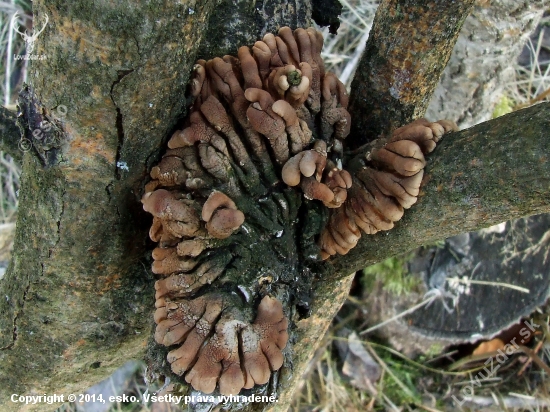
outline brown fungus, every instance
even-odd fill
[[[159,184],[165,187],[184,185],[189,175],[187,170],[184,165],[183,160],[175,156],[170,156],[164,155],[159,164],[151,169],[151,178],[157,180]]]
[[[273,112],[279,115],[285,122],[285,127],[291,147],[291,153],[294,154],[303,150],[310,142],[312,137],[312,133],[306,122],[298,118],[295,110],[286,100],[277,100],[272,106]]]
[[[242,330],[241,334],[244,368],[246,375],[245,388],[251,388],[256,384],[263,384],[268,382],[272,370],[278,370],[283,364],[284,358],[282,352],[286,345],[288,340],[288,331],[287,333],[288,322],[283,312],[281,303],[277,299],[266,296],[262,300],[258,308],[258,312],[255,321]]]
[[[349,112],[347,111],[348,99],[347,93],[345,87],[335,75],[331,73],[327,73],[323,80],[322,90],[321,125],[323,138],[328,141],[334,133],[334,138],[343,139],[349,134],[351,125],[351,118]]]
[[[244,223],[244,214],[239,210],[231,199],[220,191],[213,191],[204,204],[202,211],[202,218],[206,223],[206,228],[209,234],[214,237],[220,239],[224,239],[228,237]]]
[[[250,88],[245,90],[245,96],[248,101],[252,103],[247,110],[247,117],[253,129],[267,138],[275,155],[275,158],[278,163],[283,163],[289,158],[289,150],[286,132],[286,126],[284,120],[271,109],[275,102],[269,92],[256,88]]]
[[[313,149],[302,151],[288,160],[283,167],[281,174],[283,181],[290,186],[295,186],[300,185],[305,197],[313,201],[313,199],[322,201],[324,205],[330,208],[339,208],[347,198],[347,190],[352,186],[352,180],[351,175],[347,171],[339,169],[333,166],[326,172],[327,158],[326,143],[322,140],[315,141]]]
[[[272,71],[268,79],[268,89],[272,95],[276,95],[280,98],[285,100],[295,108],[300,107],[307,99],[309,95],[310,85],[312,74],[311,66],[305,62],[301,62],[298,68],[290,64]]]
[[[216,325],[215,333],[201,349],[196,362],[185,376],[185,380],[192,385],[194,389],[206,393],[212,393],[219,382],[219,390],[222,395],[238,394],[245,384],[245,378],[241,369],[241,362],[239,354],[239,335],[242,328],[246,326],[246,323],[236,319],[234,313],[228,312],[225,313]]]
[[[313,149],[302,151],[287,161],[283,167],[281,174],[283,181],[290,186],[297,186],[301,180],[301,176],[308,177],[312,177],[319,182],[326,165],[327,154],[326,149],[326,142],[318,140],[314,144]]]
[[[196,390],[208,393],[217,390],[226,396],[267,383],[285,363],[284,349],[287,345],[292,322],[284,313],[296,313],[289,306],[308,297],[297,294],[312,289],[312,277],[289,272],[289,268],[303,268],[320,253],[323,260],[334,254],[346,254],[356,245],[363,233],[370,234],[389,229],[417,199],[426,161],[425,157],[444,134],[455,129],[453,122],[441,121],[433,123],[420,119],[395,131],[389,139],[372,143],[369,155],[359,161],[352,175],[345,170],[344,139],[350,131],[350,116],[347,111],[348,97],[343,84],[332,73],[326,73],[321,57],[322,37],[317,30],[282,27],[277,35],[268,33],[251,47],[242,46],[236,55],[198,61],[193,70],[188,92],[193,101],[182,129],[175,131],[168,143],[169,148],[150,174],[153,180],[145,184],[143,208],[154,216],[149,237],[160,244],[152,252],[155,281],[155,342],[168,348],[167,360],[177,383],[187,382]],[[323,205],[331,210],[324,229],[316,229],[324,214]]]
[[[347,190],[351,188],[352,184],[352,178],[348,171],[333,167],[326,173],[323,179],[323,183],[334,193],[334,197],[329,204],[326,204],[327,207],[334,208],[338,208],[344,203],[347,198]]]
[[[288,322],[283,312],[281,302],[266,295],[260,302],[254,322],[250,323],[246,322],[238,310],[230,308],[221,295],[204,295],[199,298],[177,302],[166,298],[158,298],[156,304],[155,321],[157,325],[155,336],[157,343],[167,346],[181,345],[169,353],[167,358],[173,372],[178,375],[185,375],[185,379],[197,390],[207,393],[212,393],[218,384],[220,392],[225,395],[236,394],[243,388],[251,388],[256,384],[263,384],[268,381],[272,371],[278,370],[283,364],[284,358],[282,352],[288,341]]]
[[[169,248],[157,248],[153,250],[152,255],[154,261],[152,268],[153,273],[161,275],[169,275],[175,272],[187,272],[195,268],[198,262],[192,259],[186,259],[179,256],[175,247],[171,247]]]
[[[219,151],[226,155],[228,155],[227,145],[222,137],[217,133],[215,129],[210,126],[200,112],[193,112],[190,117],[190,126],[181,131],[176,131],[168,143],[168,147],[171,149],[188,146],[192,146],[198,142],[202,142],[209,143]]]
[[[368,235],[383,230],[390,230],[402,216],[405,209],[410,208],[417,200],[423,175],[423,170],[426,163],[424,155],[432,151],[443,134],[457,129],[453,122],[446,120],[432,123],[424,119],[420,119],[396,130],[384,145],[378,144],[367,156],[365,160],[370,164],[357,172],[343,208],[332,213],[319,241],[322,259],[327,259],[330,255],[347,253],[349,246],[353,247],[352,237],[348,239],[337,236],[342,233],[337,228],[351,229],[356,226]]]
[[[177,238],[185,236],[192,236],[198,233],[200,227],[197,213],[192,202],[177,199],[171,192],[164,189],[160,189],[147,193],[143,196],[142,201],[144,210],[152,214],[157,219],[157,226],[162,226],[162,230],[166,230],[169,234]]]

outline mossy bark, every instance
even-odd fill
[[[148,172],[159,156],[161,147],[186,112],[185,91],[190,72],[200,50],[202,55],[234,52],[243,42],[249,44],[265,33],[265,26],[306,26],[309,22],[309,2],[264,2],[262,6],[241,8],[242,4],[228,1],[146,2],[126,1],[114,3],[67,2],[43,0],[33,3],[36,26],[43,25],[47,13],[50,22],[38,39],[34,52],[47,58],[32,61],[28,92],[22,98],[21,105],[35,110],[25,122],[26,137],[33,147],[24,155],[22,183],[13,261],[1,283],[0,322],[0,404],[3,410],[19,410],[22,404],[10,403],[10,395],[34,392],[67,394],[80,392],[104,378],[129,358],[143,358],[151,330],[154,293],[147,239],[151,219],[143,211],[139,201]],[[214,51],[208,38],[224,20],[237,31],[246,28],[242,38],[230,38]],[[32,134],[41,127],[45,119],[62,131],[61,138],[46,146]],[[32,407],[47,410],[52,407],[43,403]],[[58,107],[64,107],[65,115],[59,116]]]
[[[25,154],[13,261],[0,286],[2,290],[0,331],[1,347],[0,400],[3,410],[17,410],[22,405],[9,402],[11,393],[77,393],[104,378],[127,359],[142,357],[149,332],[153,285],[145,255],[148,218],[139,206],[140,191],[149,168],[159,151],[163,140],[184,111],[187,78],[215,2],[202,2],[190,16],[189,5],[158,1],[136,5],[131,2],[107,3],[40,1],[34,3],[35,22],[41,23],[49,15],[49,24],[40,37],[34,52],[48,57],[32,64],[28,82],[34,91],[22,99],[21,106],[38,108],[33,118],[28,120],[27,139],[33,143],[33,149]],[[56,156],[37,156],[43,148],[32,134],[46,118],[63,130],[63,138],[46,151]],[[60,119],[55,108],[66,107],[66,116]]]
[[[476,230],[506,221],[530,215],[550,212],[550,163],[548,159],[550,144],[548,133],[550,126],[550,103],[544,103],[509,114],[462,131],[446,135],[428,159],[419,200],[390,231],[363,237],[357,247],[351,250],[348,255],[339,257],[330,262],[333,267],[330,277],[351,272],[393,256],[403,254],[419,246],[462,233]]]
[[[354,138],[351,144],[354,148],[377,138],[387,136],[392,130],[424,115],[436,86],[449,58],[463,23],[473,7],[474,0],[460,1],[447,0],[423,2],[412,0],[383,0],[376,14],[366,47],[352,83],[349,109],[352,116],[352,134]]]
[[[157,160],[161,147],[185,113],[185,87],[196,55],[209,57],[235,50],[238,45],[251,44],[268,29],[288,24],[294,27],[309,24],[310,2],[256,2],[257,8],[242,7],[241,2],[200,2],[139,2],[97,3],[38,0],[34,4],[36,21],[41,22],[46,12],[50,22],[38,40],[36,53],[47,55],[47,59],[33,62],[29,83],[35,94],[28,94],[26,102],[40,109],[28,123],[27,137],[35,148],[24,156],[21,195],[13,262],[0,285],[0,331],[0,404],[3,410],[19,410],[21,405],[9,402],[11,393],[78,393],[100,380],[130,358],[143,358],[152,327],[153,283],[147,249],[153,248],[146,240],[150,220],[141,209],[139,198],[150,167]],[[535,150],[549,150],[538,143],[528,144],[530,156],[518,156],[516,167],[526,171],[515,182],[524,184],[523,192],[512,192],[505,177],[486,181],[489,186],[468,186],[456,166],[459,157],[463,168],[475,168],[478,177],[493,170],[491,156],[507,156],[495,146],[484,156],[482,144],[450,146],[452,137],[434,155],[433,165],[441,164],[426,187],[426,200],[447,205],[439,209],[431,206],[441,222],[448,215],[456,220],[467,198],[475,205],[477,195],[467,196],[477,187],[490,202],[504,206],[485,211],[503,219],[539,211],[547,207],[548,182],[533,165],[546,162]],[[279,402],[272,408],[286,410],[297,382],[316,346],[346,296],[350,282],[349,273],[362,265],[432,239],[438,233],[428,224],[417,222],[412,236],[402,233],[419,212],[428,221],[429,211],[423,212],[424,199],[397,230],[393,248],[365,236],[357,250],[368,254],[353,253],[316,269],[323,281],[315,283],[310,315],[293,325],[293,353],[278,382]],[[53,147],[44,148],[31,134],[47,118],[63,133]],[[220,47],[210,41],[226,19],[230,40]],[[456,232],[493,220],[488,214],[476,219],[457,221]],[[526,194],[531,187],[533,193],[542,193],[538,204]],[[67,115],[60,119],[55,109],[61,106],[67,107]],[[52,406],[41,403],[32,408],[48,410]],[[251,404],[246,408],[260,410],[265,405]],[[444,189],[449,185],[464,191],[459,193]],[[454,38],[442,36],[439,40],[451,44]],[[510,119],[510,130],[520,130]],[[396,116],[398,123],[410,114]],[[422,88],[419,93],[429,94],[430,88]],[[502,202],[503,192],[511,197]],[[526,131],[531,122],[520,126]],[[405,30],[399,36],[410,36]]]

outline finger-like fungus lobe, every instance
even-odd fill
[[[321,34],[312,28],[292,30],[284,26],[277,35],[268,34],[251,48],[242,46],[236,55],[197,61],[189,87],[193,103],[184,127],[174,133],[159,164],[153,168],[142,201],[144,209],[154,216],[149,237],[159,244],[153,252],[153,271],[158,277],[156,283],[155,342],[170,349],[166,358],[173,374],[182,377],[196,389],[206,393],[234,394],[266,383],[285,362],[284,354],[287,350],[289,321],[298,316],[297,306],[306,310],[312,279],[310,266],[337,253],[345,254],[357,244],[362,232],[369,234],[389,229],[417,199],[426,161],[424,155],[433,150],[438,140],[455,125],[446,121],[431,123],[422,119],[396,130],[389,139],[372,142],[369,153],[351,173],[345,170],[344,141],[350,131],[350,116],[347,110],[348,98],[344,85],[331,73],[326,73],[320,54],[323,42]]]

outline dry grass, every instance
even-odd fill
[[[357,0],[339,0],[344,7],[343,13],[340,17],[341,24],[337,36],[329,34],[328,28],[321,29],[325,39],[322,55],[327,70],[334,72],[349,90],[360,57],[364,50],[377,7],[377,2],[373,1]]]
[[[550,100],[550,58],[550,49],[543,46],[543,38],[550,30],[550,13],[541,20],[540,25],[542,29],[539,34],[538,41],[534,43],[530,38],[526,46],[529,50],[529,57],[530,63],[526,67],[518,65],[516,69],[516,80],[508,85],[506,89],[507,96],[512,100],[514,110],[526,107],[544,100]]]
[[[332,411],[343,411],[358,412],[368,410],[372,405],[372,397],[367,393],[353,387],[347,383],[341,372],[341,368],[336,358],[331,352],[329,347],[325,347],[320,358],[314,364],[307,377],[302,383],[302,388],[298,390],[291,410],[296,412],[317,411],[327,412]]]
[[[30,8],[30,2],[12,1],[0,1],[0,54],[2,58],[0,62],[0,95],[2,103],[7,108],[15,110],[15,100],[22,78],[21,73],[26,73],[26,68],[15,62],[12,55],[22,53],[24,49],[24,42],[12,29],[12,15],[18,10],[21,14]],[[18,199],[20,168],[10,156],[0,150],[0,279],[2,278],[8,263],[13,245],[13,239],[15,231],[15,223]]]

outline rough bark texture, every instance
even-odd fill
[[[20,133],[16,123],[16,114],[3,107],[0,107],[0,149],[8,153],[18,162],[21,161],[22,153],[18,146],[18,144],[20,137]]]
[[[254,8],[239,10],[239,4],[228,3],[229,14],[213,13],[216,2],[131,2],[105,3],[41,1],[34,3],[35,22],[42,23],[47,12],[49,25],[37,42],[35,53],[48,55],[48,59],[33,62],[29,82],[37,94],[25,96],[21,105],[36,108],[28,124],[27,137],[36,148],[25,156],[13,263],[0,285],[2,291],[0,328],[2,409],[17,409],[21,405],[9,403],[9,394],[33,391],[55,393],[79,392],[104,378],[127,359],[143,357],[152,322],[153,287],[146,248],[147,229],[150,223],[139,202],[145,177],[159,153],[161,144],[185,112],[185,90],[189,74],[209,26],[230,16],[247,30],[245,43],[250,43],[260,35],[268,12],[261,14]],[[41,153],[47,167],[34,155],[43,148],[31,135],[44,118],[54,122],[64,133],[56,145]],[[271,25],[308,25],[306,3],[292,3],[270,21]],[[56,119],[54,109],[60,105],[68,107],[64,120]],[[234,50],[244,39],[234,39],[224,46]]]
[[[157,153],[162,138],[175,123],[184,105],[184,90],[197,46],[204,31],[206,18],[213,8],[213,2],[206,2],[189,17],[187,7],[160,2],[134,7],[129,1],[115,4],[80,2],[53,2],[35,2],[35,21],[41,22],[47,12],[50,24],[40,38],[36,52],[47,55],[48,59],[34,63],[28,80],[36,91],[36,101],[29,104],[39,108],[29,125],[30,131],[38,128],[42,117],[53,118],[53,109],[59,105],[68,107],[67,117],[59,125],[66,131],[46,169],[29,151],[24,160],[21,194],[13,261],[2,283],[1,323],[2,401],[6,408],[18,409],[19,405],[9,403],[9,394],[32,391],[71,393],[97,382],[127,359],[141,356],[150,328],[151,276],[143,262],[147,221],[137,202],[141,185],[149,164]]]
[[[128,358],[142,358],[152,326],[153,290],[145,239],[150,220],[145,216],[138,201],[146,174],[158,156],[161,145],[185,113],[185,86],[196,55],[207,56],[235,50],[237,45],[253,43],[264,30],[285,24],[307,26],[310,10],[308,2],[279,6],[277,2],[257,2],[254,9],[241,2],[146,2],[90,3],[40,0],[35,2],[35,21],[41,22],[47,12],[51,23],[38,40],[36,53],[49,55],[47,60],[33,62],[30,83],[37,95],[25,94],[22,104],[29,109],[27,137],[37,150],[25,155],[14,259],[0,286],[0,335],[0,404],[3,410],[17,410],[21,405],[8,402],[10,393],[77,393],[108,375]],[[490,213],[499,221],[521,214],[537,213],[548,207],[547,162],[541,155],[548,152],[540,131],[548,128],[547,119],[539,120],[547,105],[532,110],[533,121],[520,123],[497,121],[507,131],[509,146],[497,140],[487,143],[483,133],[475,139],[466,132],[454,136],[435,154],[426,191],[426,200],[391,234],[364,238],[356,252],[318,269],[332,274],[316,284],[310,315],[294,325],[294,351],[275,386],[280,401],[272,408],[283,411],[288,407],[295,384],[318,342],[347,294],[352,270],[445,234],[431,223],[450,219],[446,232],[469,230],[494,220]],[[452,16],[431,14],[431,8],[420,26],[437,34],[428,39],[444,57],[451,48],[462,19],[456,10]],[[427,75],[417,63],[407,69],[422,71],[418,78],[411,73],[410,85],[399,90],[409,96],[409,87],[416,89],[417,97],[388,115],[392,122],[384,122],[384,132],[421,111],[412,108],[426,103],[433,88],[412,86]],[[45,117],[56,125],[55,146],[44,148],[30,134]],[[485,180],[495,169],[492,158],[517,160],[516,172],[506,172]],[[234,38],[219,49],[205,40],[211,32]],[[419,39],[421,32],[406,24],[394,37]],[[424,57],[436,82],[443,65],[433,66],[437,52]],[[532,137],[521,144],[512,142],[519,128]],[[54,109],[61,104],[69,109],[65,119],[56,119]],[[378,90],[381,100],[391,100],[388,90]],[[411,234],[405,230],[415,217],[419,220]],[[248,404],[248,410],[263,409],[263,404]],[[495,122],[477,128],[489,133]],[[413,3],[401,1],[399,13]],[[479,179],[468,182],[469,169]],[[364,124],[359,110],[353,120]],[[39,404],[34,408],[51,409],[51,405]],[[215,27],[228,27],[223,35]],[[236,24],[221,25],[227,19]],[[394,239],[391,247],[384,241]]]
[[[501,0],[476,5],[464,24],[448,64],[435,91],[425,116],[430,119],[445,118],[454,120],[461,128],[468,127],[483,121],[489,120],[496,104],[503,95],[505,86],[516,78],[514,66],[530,34],[536,27],[544,11],[550,3],[548,0],[528,1]]]
[[[233,1],[220,1],[212,12],[209,22],[207,32],[203,34],[203,40],[197,58],[209,59],[215,57],[220,57],[226,54],[236,54],[236,48],[243,45],[252,44],[257,40],[262,38],[264,34],[269,32],[276,33],[280,27],[289,26],[293,28],[310,26],[311,22],[311,5],[309,0],[293,0],[286,2],[275,0],[252,1],[244,0],[237,0]]]
[[[426,2],[387,0],[381,2],[375,18],[365,51],[358,67],[351,87],[350,112],[354,121],[352,125],[352,134],[362,137],[353,141],[355,146],[385,135],[390,131],[423,115],[442,72],[451,54],[452,49],[464,21],[473,6],[474,0],[456,2],[451,0]]]
[[[461,233],[476,230],[516,218],[550,211],[550,165],[547,154],[549,149],[548,129],[550,125],[550,103],[543,103],[447,136],[438,145],[427,166],[421,198],[396,226],[390,232],[382,232],[364,239],[348,255],[332,261],[335,273],[349,273],[392,256],[407,252],[418,246]]]
[[[335,279],[329,282],[318,282],[313,300],[311,304],[311,316],[300,321],[296,324],[294,351],[296,355],[293,360],[293,371],[284,370],[280,384],[281,389],[277,404],[273,405],[267,410],[274,411],[286,411],[289,407],[298,384],[316,350],[319,346],[333,318],[347,298],[354,274],[348,275],[340,279]]]

